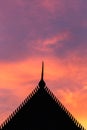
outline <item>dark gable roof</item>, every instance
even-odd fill
[[[62,104],[54,95],[46,86],[43,87],[37,86],[33,91],[21,104],[8,118],[5,122],[1,125],[0,130],[34,130],[85,130],[82,126],[72,115]]]

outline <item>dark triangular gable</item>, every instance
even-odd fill
[[[35,88],[35,89],[22,103],[8,118],[5,122],[1,125],[0,130],[85,130],[82,126],[71,114],[61,103],[53,94],[46,86],[44,87],[39,87],[39,86]]]

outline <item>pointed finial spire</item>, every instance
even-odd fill
[[[39,87],[42,87],[40,88],[45,87],[46,83],[45,85],[44,78],[44,62],[42,60],[42,70],[41,75],[41,79],[39,83]]]
[[[42,71],[41,76],[41,80],[43,80],[44,76],[44,62],[42,60]]]

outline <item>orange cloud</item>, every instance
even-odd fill
[[[59,98],[61,101],[72,114],[79,122],[83,124],[86,129],[87,127],[87,125],[85,119],[87,120],[86,118],[87,116],[87,110],[86,112],[87,108],[87,104],[86,106],[87,102],[86,103],[87,99],[87,93],[86,95],[87,91],[85,92],[83,88],[82,89],[78,89],[74,91],[70,91],[67,87],[66,89],[62,90],[64,89],[60,89],[55,92],[57,97],[59,97]]]
[[[8,115],[11,112],[15,109],[26,96],[27,95],[35,88],[38,83],[40,79],[41,69],[41,63],[43,58],[45,62],[45,74],[44,78],[47,84],[47,85],[55,94],[68,109],[85,127],[86,125],[84,121],[83,123],[84,118],[85,120],[87,115],[86,110],[87,110],[86,95],[86,90],[87,92],[86,85],[87,82],[86,77],[86,66],[84,63],[84,67],[81,67],[81,64],[75,62],[71,62],[71,59],[63,60],[61,60],[57,58],[46,56],[48,57],[43,57],[39,56],[41,57],[33,57],[24,61],[9,63],[0,63],[0,70],[1,68],[0,77],[0,89],[7,89],[11,91],[8,93],[12,95],[6,95],[6,94],[5,91],[2,95],[0,94],[1,99],[0,102],[2,102],[2,99],[6,96],[9,98],[4,102],[4,105],[0,103],[1,104],[0,107],[1,108],[0,113],[2,116],[2,118],[0,120],[1,123]],[[6,107],[7,111],[2,109]],[[12,106],[10,105],[12,102]],[[12,98],[11,99],[11,100],[8,99]],[[76,60],[78,59],[73,59]],[[80,83],[80,87],[79,85]],[[83,107],[84,105],[84,109]]]

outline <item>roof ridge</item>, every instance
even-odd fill
[[[54,101],[55,99],[55,101],[63,110],[63,111],[67,112],[66,113],[70,118],[76,125],[78,127],[82,129],[80,130],[87,130],[80,124],[82,123],[79,123],[76,119],[69,111],[60,101],[58,98],[57,100],[57,98],[50,89],[46,86],[44,88],[47,92],[53,99]]]

